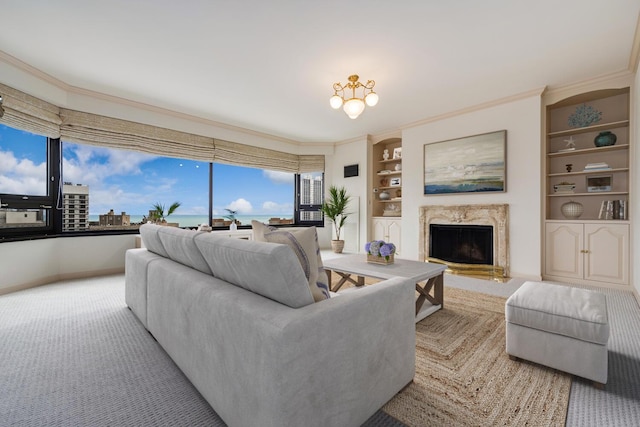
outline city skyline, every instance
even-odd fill
[[[89,215],[103,214],[112,209],[117,212],[124,211],[132,215],[146,215],[154,203],[161,203],[168,206],[177,201],[182,204],[175,213],[181,215],[208,215],[209,205],[209,163],[183,159],[160,157],[137,152],[63,142],[62,146],[63,168],[62,181],[89,186],[91,199]],[[225,216],[227,208],[236,211],[241,215],[255,215],[294,216],[294,174],[224,164],[213,163],[213,216]],[[46,138],[0,125],[0,193],[38,195],[46,195]]]

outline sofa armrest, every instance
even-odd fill
[[[125,303],[138,318],[147,329],[147,277],[148,267],[151,262],[164,259],[160,256],[153,253],[144,248],[128,249],[125,254]]]

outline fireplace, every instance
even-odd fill
[[[509,270],[508,223],[508,205],[450,205],[424,206],[420,207],[420,240],[419,244],[420,258],[425,261],[446,263],[449,272],[462,274],[491,276],[497,280],[508,277]]]
[[[493,265],[493,227],[485,225],[466,225],[430,224],[429,257],[460,264],[482,264]]]

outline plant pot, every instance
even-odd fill
[[[344,240],[332,240],[331,243],[333,252],[336,253],[342,253],[342,252],[344,248]]]
[[[372,254],[367,254],[367,262],[372,263],[386,265],[393,264],[394,262],[394,254],[389,255],[388,257],[371,255]]]

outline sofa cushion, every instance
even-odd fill
[[[301,229],[289,231],[273,231],[264,233],[265,240],[269,242],[288,245],[293,250],[299,261],[306,277],[312,294],[316,302],[330,298],[328,277],[323,267],[317,235],[315,226]]]
[[[253,233],[253,239],[256,241],[262,241],[262,242],[266,241],[264,234],[270,232],[279,230],[276,228],[255,220],[252,220],[251,222]]]
[[[161,242],[167,254],[167,257],[175,261],[204,273],[211,275],[212,271],[195,243],[194,238],[198,235],[206,233],[202,232],[181,229],[176,227],[164,226],[160,226],[158,233]]]
[[[159,237],[158,232],[163,227],[158,225],[150,224],[142,224],[139,229],[141,236],[142,241],[145,247],[150,251],[156,254],[164,257],[169,258],[169,257]]]
[[[205,233],[196,236],[195,242],[216,277],[260,295],[294,308],[302,307],[313,303],[314,299],[309,288],[305,275],[295,255],[289,246],[232,238]]]

